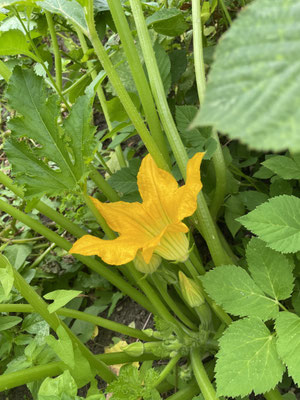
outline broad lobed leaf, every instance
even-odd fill
[[[219,341],[220,349],[217,355],[216,371],[217,393],[220,396],[246,396],[253,391],[256,394],[264,393],[272,389],[280,381],[285,368],[277,355],[275,339],[263,322],[256,318],[246,318],[241,320],[234,322],[229,326]]]
[[[256,0],[247,7],[234,22],[232,26],[226,33],[217,48],[215,61],[209,76],[205,100],[200,112],[194,122],[194,126],[199,125],[205,126],[212,125],[222,132],[228,134],[230,138],[239,139],[253,148],[260,150],[270,150],[279,151],[288,148],[294,151],[300,150],[299,132],[300,114],[300,65],[299,60],[300,38],[300,0]]]
[[[283,253],[294,253],[300,250],[300,199],[294,196],[282,195],[273,198],[259,206],[254,210],[238,219],[245,227],[255,234],[266,243],[268,247]]]

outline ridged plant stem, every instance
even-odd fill
[[[108,76],[121,102],[147,149],[154,159],[159,167],[168,170],[169,168],[167,163],[160,149],[146,127],[138,111],[132,101],[112,63],[103,46],[98,36],[95,26],[94,17],[93,0],[87,0],[86,15],[86,19],[88,27],[88,32],[89,38],[94,48],[94,50],[97,56]]]

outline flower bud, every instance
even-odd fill
[[[201,305],[205,303],[205,299],[201,292],[201,291],[197,283],[193,280],[187,277],[183,272],[179,271],[179,281],[182,294],[185,300],[190,307],[196,307]]]
[[[144,352],[144,344],[141,342],[135,342],[123,348],[123,351],[128,355],[133,357],[137,357],[141,356]]]

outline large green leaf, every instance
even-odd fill
[[[252,238],[247,247],[246,253],[249,270],[255,282],[265,293],[278,300],[286,299],[290,297],[294,286],[293,267],[287,258],[283,255],[267,247],[264,242],[256,238]]]
[[[25,35],[19,30],[12,30],[5,32],[0,35],[0,55],[6,56],[10,56],[15,55],[24,54],[38,61],[35,55],[29,50],[29,46]]]
[[[277,151],[289,148],[295,151],[300,150],[299,132],[300,116],[300,64],[299,60],[300,38],[299,34],[300,26],[300,0],[256,0],[244,9],[220,42],[216,52],[216,58],[210,73],[207,88],[204,104],[193,125],[211,125],[232,138],[237,138],[254,148],[260,150],[272,150]]]
[[[258,317],[264,320],[276,317],[278,313],[278,307],[275,301],[264,295],[262,291],[251,278],[246,271],[239,267],[232,265],[227,265],[225,266],[221,266],[206,273],[205,276],[201,278],[206,291],[215,302],[224,308],[227,312],[237,316],[249,316]]]
[[[283,253],[288,253],[300,251],[300,199],[294,196],[282,195],[273,198],[259,206],[254,210],[246,215],[238,219],[244,226],[258,236],[259,238],[267,243],[268,247]]]
[[[289,312],[281,312],[278,317],[276,321],[276,331],[278,336],[277,343],[277,351],[283,362],[287,365],[289,374],[294,380],[297,385],[300,385],[300,318],[296,315]]]
[[[269,158],[265,161],[262,164],[269,169],[284,179],[300,179],[300,161],[298,156],[295,160],[293,160],[286,156],[275,156]]]
[[[227,329],[219,341],[220,349],[217,355],[216,372],[217,394],[220,396],[228,396],[233,397],[240,396],[244,397],[253,391],[257,394],[263,393],[272,389],[281,379],[284,369],[276,350],[275,338],[261,320],[254,318],[247,318],[232,323]]]
[[[66,134],[62,136],[61,128],[57,122],[59,114],[58,100],[56,96],[49,96],[42,79],[38,77],[31,71],[16,67],[8,85],[7,96],[9,103],[22,117],[13,118],[8,125],[12,131],[12,136],[5,142],[5,150],[8,158],[12,164],[13,170],[17,177],[18,182],[25,185],[27,197],[45,194],[57,194],[67,190],[75,190],[78,184],[88,173],[87,163],[91,160],[94,148],[93,134],[95,129],[90,126],[91,114],[91,95],[87,95],[78,99],[64,125]],[[28,137],[34,143],[30,148],[25,141],[19,141],[18,138]],[[71,158],[68,148],[73,152]]]
[[[61,15],[68,21],[81,29],[87,34],[87,25],[85,19],[83,7],[75,0],[44,0],[35,2],[43,9],[52,13]]]

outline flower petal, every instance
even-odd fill
[[[180,221],[187,217],[192,215],[196,211],[197,207],[197,196],[203,186],[201,181],[200,174],[200,168],[201,162],[205,153],[198,152],[188,161],[187,168],[187,176],[185,185],[181,186],[177,191],[170,206],[170,214],[172,211],[172,216],[174,221]]]
[[[159,230],[155,227],[156,223],[150,214],[145,211],[143,205],[137,202],[127,203],[122,201],[111,203],[103,203],[94,198],[90,197],[99,212],[105,219],[110,228],[122,235],[125,235],[129,237],[134,236],[134,237],[138,236],[143,239],[148,240],[159,233]]]
[[[143,244],[135,238],[125,237],[119,237],[113,240],[103,240],[99,238],[95,237],[91,235],[85,235],[75,242],[71,248],[70,253],[80,254],[85,256],[96,255],[103,259],[107,263],[113,265],[122,265],[134,259],[138,250]]]
[[[139,191],[143,200],[143,207],[145,208],[155,221],[161,221],[163,225],[167,225],[172,222],[169,216],[168,210],[168,206],[174,194],[178,188],[177,180],[168,172],[158,168],[152,157],[148,154],[143,160],[137,177]]]

